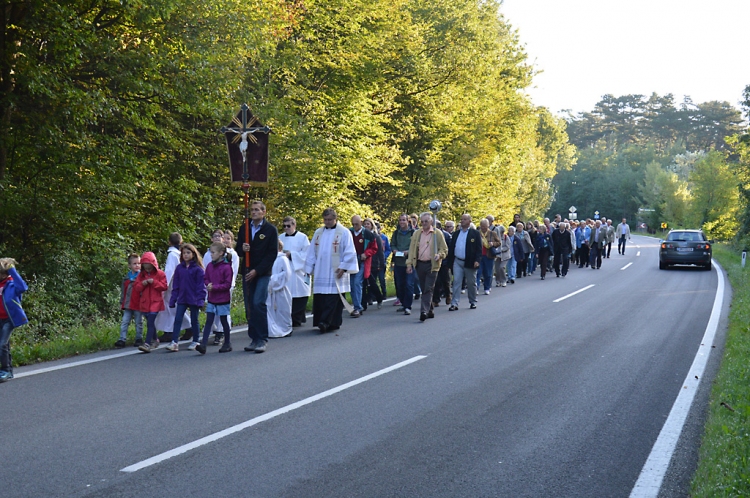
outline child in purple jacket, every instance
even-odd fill
[[[230,292],[233,280],[233,270],[231,264],[231,256],[227,252],[226,246],[220,242],[215,242],[210,247],[211,261],[206,268],[204,279],[208,293],[208,302],[206,308],[207,317],[203,332],[202,342],[195,348],[199,353],[205,354],[209,335],[216,315],[218,315],[222,325],[224,342],[219,351],[221,353],[232,351],[228,318],[230,311],[231,296]]]
[[[201,258],[196,248],[191,244],[182,244],[180,262],[175,271],[172,282],[172,290],[169,307],[172,308],[176,307],[176,312],[171,345],[167,346],[167,351],[177,352],[179,347],[177,342],[182,325],[183,317],[186,311],[190,309],[190,316],[192,332],[192,341],[188,349],[195,350],[199,343],[200,330],[198,320],[199,311],[205,302],[206,288],[204,281],[204,271]]]

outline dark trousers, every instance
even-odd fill
[[[622,235],[618,240],[618,253],[624,254],[626,243],[626,235]]]
[[[433,305],[432,300],[435,281],[438,273],[437,271],[432,271],[432,261],[417,261],[416,271],[422,292],[421,295],[421,305],[420,312],[425,314],[432,310]]]
[[[302,297],[296,297],[292,299],[292,326],[299,326],[304,323],[306,323],[306,309],[309,296],[304,296]]]
[[[180,332],[182,329],[182,324],[185,313],[189,308],[190,312],[192,338],[192,342],[198,342],[200,334],[199,317],[199,307],[196,305],[192,305],[177,303],[175,319],[172,334],[172,342],[178,342],[180,337]]]
[[[157,312],[149,312],[143,313],[146,317],[147,327],[146,342],[150,345],[157,339],[157,334],[155,325],[155,321],[158,314]]]
[[[201,343],[204,347],[207,345],[209,336],[210,336],[215,318],[215,313],[206,313],[206,321],[203,332]],[[225,344],[229,345],[231,340],[230,335],[230,329],[228,321],[228,315],[220,315],[219,318],[222,326],[224,337]]]
[[[250,282],[243,281],[243,293],[246,316],[248,324],[248,335],[253,342],[259,340],[268,341],[268,332],[267,309],[266,302],[270,275],[264,276],[257,276]]]
[[[538,254],[539,261],[546,262],[549,258],[550,251],[548,247],[546,248],[540,248]],[[547,264],[540,264],[541,273],[541,277],[545,277],[547,272]]]
[[[568,255],[561,252],[555,251],[554,256],[554,262],[553,264],[556,275],[561,275],[566,276],[568,272],[569,266],[569,260]],[[562,262],[562,274],[560,267]]]
[[[385,267],[380,269],[377,273],[377,280],[384,300],[387,296],[387,288],[386,284],[385,275],[386,270]]]
[[[414,297],[413,282],[414,279],[408,274],[406,272],[406,266],[394,266],[394,280],[395,280],[398,293],[398,298],[404,308],[408,308],[411,309]]]
[[[579,255],[578,256],[578,264],[579,268],[586,266],[588,266],[589,262],[589,246],[586,244],[582,244],[578,251]]]
[[[370,277],[363,279],[363,287],[362,308],[366,310],[370,299],[370,295],[373,295],[378,304],[383,302],[383,296],[378,286],[375,274],[371,272]]]
[[[12,373],[12,356],[10,352],[9,339],[14,327],[10,319],[0,319],[0,370]]]
[[[447,264],[443,264],[438,273],[435,283],[432,302],[435,303],[439,303],[442,295],[444,294],[447,300],[446,303],[449,303],[451,299],[451,293],[450,270]]]
[[[591,247],[590,254],[590,263],[592,267],[597,268],[601,267],[602,257],[602,250],[597,243],[593,243],[595,244]]]
[[[494,265],[494,258],[490,258],[484,255],[480,258],[480,265],[479,270],[477,273],[477,287],[479,290],[479,284],[481,279],[483,282],[483,290],[487,291],[491,289]]]
[[[612,244],[613,243],[609,242],[606,244],[605,257],[607,258],[611,257],[610,256]]]
[[[341,327],[343,321],[342,316],[344,306],[339,294],[313,294],[313,326],[316,327],[322,324],[329,330],[335,330]]]

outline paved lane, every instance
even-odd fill
[[[468,311],[465,294],[458,313],[439,307],[436,319],[420,324],[415,316],[397,315],[389,305],[358,320],[347,319],[340,333],[321,336],[309,330],[296,331],[292,338],[271,341],[268,354],[217,354],[213,348],[204,358],[186,351],[132,356],[19,379],[1,386],[0,399],[13,409],[3,411],[0,480],[11,483],[9,496],[209,496],[628,496],[689,370],[710,314],[717,280],[715,271],[658,271],[655,240],[635,237],[642,255],[631,245],[626,256],[613,255],[600,270],[572,269],[567,278],[527,278],[479,299],[479,310]],[[125,467],[420,355],[426,358],[178,456],[132,473],[120,472]],[[554,300],[594,284],[591,288],[559,302]],[[235,335],[239,348],[245,342]]]

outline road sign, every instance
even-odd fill
[[[571,213],[575,213],[577,210],[575,206],[571,206],[569,209],[570,214]]]
[[[662,224],[661,222],[661,227],[662,229],[666,229],[667,227],[667,223],[663,222]]]

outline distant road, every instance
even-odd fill
[[[393,305],[368,311],[359,319],[346,318],[340,332],[322,335],[308,327],[296,330],[291,338],[272,340],[265,354],[244,353],[245,334],[234,334],[235,352],[220,355],[213,346],[205,357],[188,351],[130,355],[19,378],[0,386],[0,475],[5,497],[76,496],[126,497],[204,496],[393,497],[616,497],[629,495],[680,391],[707,326],[717,288],[717,270],[657,270],[657,240],[635,236],[624,257],[614,253],[599,270],[573,268],[566,278],[531,276],[479,298],[478,310],[469,310],[466,294],[461,296],[460,311],[450,312],[444,305],[436,309],[436,318],[420,324],[418,316],[397,314]],[[684,495],[694,464],[707,390],[702,388],[665,486],[665,494]],[[16,374],[30,373],[38,367],[17,368]]]

